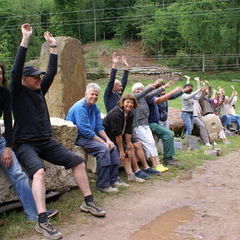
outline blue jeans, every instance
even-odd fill
[[[96,157],[97,163],[97,176],[96,187],[98,188],[107,187],[114,183],[118,180],[118,169],[120,161],[119,154],[117,149],[115,145],[114,148],[110,150],[103,144],[97,141],[90,139],[89,139],[82,137],[78,137],[78,140],[76,141],[76,145],[80,146],[84,149],[91,155]]]
[[[0,161],[0,166],[10,180],[18,197],[22,204],[25,212],[27,216],[28,220],[33,221],[37,220],[37,216],[38,217],[35,203],[30,186],[29,185],[29,181],[27,175],[23,172],[19,163],[13,151],[12,154],[12,160],[11,165],[7,168],[3,166],[1,160]],[[0,158],[5,148],[5,139],[2,137],[0,137]]]
[[[236,123],[237,124],[237,128],[239,131],[240,127],[240,115],[222,115],[221,117],[222,125],[225,126],[231,126],[232,123]]]
[[[181,116],[184,123],[184,126],[186,130],[186,135],[190,135],[192,134],[193,126],[193,113],[187,112],[182,112]]]

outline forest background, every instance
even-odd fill
[[[121,43],[129,41],[141,41],[148,56],[164,65],[186,70],[202,71],[209,70],[214,71],[239,69],[240,21],[240,0],[0,0],[0,61],[7,67],[8,73],[11,68],[18,44],[21,37],[20,27],[23,22],[30,22],[34,28],[34,34],[28,54],[28,60],[39,58],[39,48],[43,41],[42,36],[44,31],[49,30],[56,36],[70,36],[79,39],[83,44],[105,40],[114,39]]]

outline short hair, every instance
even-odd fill
[[[124,104],[124,101],[127,100],[131,100],[135,103],[134,104],[133,108],[135,109],[138,107],[138,103],[137,100],[134,95],[130,94],[126,94],[122,96],[119,101],[119,106],[122,108]]]
[[[193,85],[190,83],[186,84],[182,87],[184,88],[188,86],[193,88]]]
[[[134,83],[132,87],[132,92],[134,93],[135,90],[139,88],[144,88],[144,85],[142,83],[138,82],[136,83]]]
[[[0,67],[2,70],[2,85],[6,87],[7,83],[5,76],[5,72],[4,65],[0,63]]]
[[[84,92],[87,92],[92,89],[98,91],[99,93],[101,89],[99,85],[95,83],[88,83],[86,87],[86,91]]]

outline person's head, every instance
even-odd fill
[[[45,72],[38,69],[37,67],[33,66],[25,66],[23,70],[22,85],[31,89],[32,90],[37,90],[41,88],[41,84],[43,76],[45,73]]]
[[[124,95],[120,98],[119,105],[124,111],[125,112],[129,112],[138,107],[138,104],[136,98],[131,94],[126,94]]]
[[[229,102],[229,98],[230,97],[226,96],[224,98],[224,104],[229,104],[230,100]]]
[[[122,85],[121,81],[117,80],[114,81],[113,92],[116,93],[121,93],[123,88]]]
[[[202,90],[203,95],[206,97],[210,96],[209,95],[209,88],[208,87],[204,87]]]
[[[183,88],[184,92],[188,94],[192,93],[193,89],[193,85],[191,84],[187,84],[183,86]]]
[[[98,99],[99,94],[101,89],[98,84],[94,83],[89,83],[89,85],[88,83],[86,87],[85,96],[86,102],[90,105],[92,105],[96,103]]]
[[[142,92],[144,88],[144,85],[142,83],[138,82],[136,83],[134,83],[132,87],[132,93],[135,94]]]
[[[5,86],[6,86],[5,72],[4,67],[1,63],[0,66],[0,85]]]

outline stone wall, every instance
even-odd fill
[[[58,53],[58,70],[53,83],[46,95],[46,100],[48,105],[49,111],[51,117],[55,117],[64,118],[70,107],[78,100],[84,96],[85,88],[85,81],[86,77],[85,68],[85,63],[83,55],[83,51],[82,46],[79,40],[73,38],[67,37],[57,37]],[[40,69],[47,69],[47,67],[49,56],[49,47],[47,43],[44,43],[41,48],[40,63]]]

